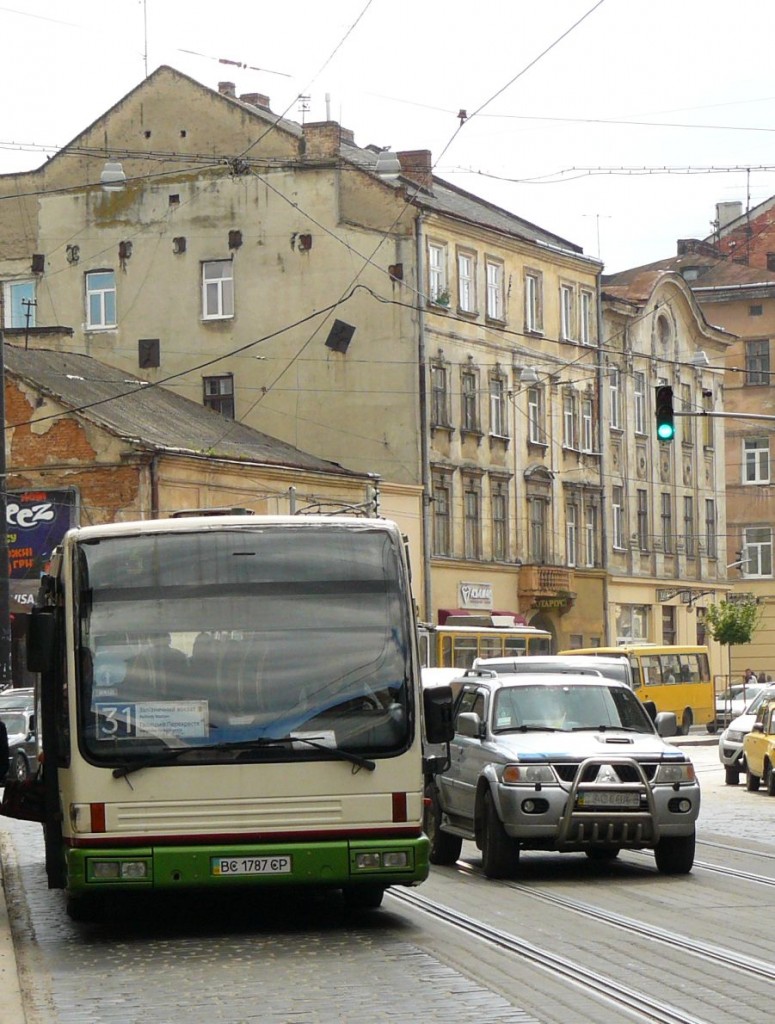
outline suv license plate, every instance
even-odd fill
[[[219,877],[285,874],[292,873],[292,860],[290,856],[283,855],[281,856],[255,857],[241,857],[231,858],[215,857],[211,858],[211,875]]]
[[[640,807],[640,794],[635,792],[617,792],[613,791],[593,792],[587,791],[578,795],[577,806],[591,809],[601,807],[636,808]]]

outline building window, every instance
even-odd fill
[[[5,328],[23,328],[36,326],[36,283],[33,279],[28,281],[21,281],[5,282],[3,288],[4,307],[3,324]]]
[[[694,500],[692,496],[684,496],[684,533],[685,553],[687,558],[695,558],[695,541]]]
[[[449,293],[447,281],[446,262],[446,247],[435,244],[428,244],[428,269],[429,297],[431,302],[442,304],[449,304]]]
[[[508,560],[508,505],[507,488],[504,482],[499,481],[492,484],[491,495],[492,535],[492,556],[494,560],[503,561]]]
[[[222,319],[234,316],[234,297],[233,264],[231,260],[206,261],[202,265],[202,307],[204,319]]]
[[[543,328],[542,311],[542,279],[539,273],[526,273],[524,286],[525,318],[525,330],[533,332],[541,332]]]
[[[461,430],[469,432],[479,432],[478,396],[478,375],[476,371],[471,369],[464,369],[461,374]]]
[[[636,370],[633,375],[634,401],[634,428],[636,433],[645,434],[646,412],[645,406],[646,400],[646,378],[644,373]]]
[[[449,483],[446,475],[434,474],[432,483],[433,493],[433,554],[438,555],[451,555],[451,496]]]
[[[504,269],[502,263],[486,260],[486,311],[488,319],[504,320],[504,294],[503,290],[504,276]]]
[[[204,399],[204,405],[212,409],[227,418],[234,419],[235,413],[233,375],[207,377],[203,377]]]
[[[541,444],[545,444],[545,433],[543,425],[543,393],[541,388],[537,387],[531,387],[528,391],[528,438],[531,443]]]
[[[568,285],[560,285],[560,316],[561,340],[566,341],[573,341],[573,288]]]
[[[441,364],[433,364],[430,371],[431,379],[431,425],[444,427],[449,426],[449,413],[448,368]]]
[[[772,527],[746,527],[743,532],[743,537],[745,561],[743,568],[745,577],[772,577]]]
[[[597,520],[597,507],[593,505],[587,505],[585,509],[584,532],[584,543],[585,565],[588,567],[594,567],[597,563],[597,539],[598,535]]]
[[[645,552],[649,550],[648,498],[648,494],[646,490],[640,489],[637,492],[637,533],[638,547],[641,552]]]
[[[705,499],[705,524],[706,546],[706,553],[709,558],[717,558],[716,512],[715,499]]]
[[[769,437],[757,437],[755,438],[745,438],[743,442],[743,484],[763,484],[770,483]]]
[[[763,308],[762,304],[753,304],[749,306],[749,316],[754,317],[763,315]],[[768,269],[774,269],[769,266],[769,257],[774,254],[768,254]]]
[[[676,610],[674,606],[666,605],[662,605],[662,641],[663,645],[673,646],[676,642]]]
[[[578,550],[578,508],[576,504],[570,503],[566,505],[566,558],[568,567],[575,567],[577,564]]]
[[[581,406],[582,451],[590,453],[595,451],[594,407],[592,398],[583,398]]]
[[[481,541],[482,537],[481,520],[481,492],[479,482],[476,478],[464,478],[464,558],[476,560],[481,559]]]
[[[563,394],[563,443],[564,447],[572,449],[577,449],[578,445],[577,432],[577,396],[574,390],[570,389],[566,389]]]
[[[621,604],[616,617],[617,641],[644,641],[648,639],[649,607],[644,605],[633,605]]]
[[[692,411],[692,405],[691,386],[688,384],[681,384],[681,411],[688,413]],[[693,443],[692,424],[692,417],[685,415],[682,419],[682,425],[681,434],[683,443],[689,445]]]
[[[612,428],[621,429],[621,394],[620,390],[621,380],[620,370],[616,367],[610,367],[609,372],[610,423],[609,424]]]
[[[491,377],[489,382],[490,392],[490,431],[493,436],[508,437],[508,427],[506,403],[506,382],[502,376],[496,375]]]
[[[98,271],[86,273],[87,329],[104,329],[116,326],[116,294],[115,275],[113,271]]]
[[[661,511],[662,533],[663,550],[665,554],[671,554],[673,549],[672,503],[672,495],[668,492],[661,493]]]
[[[594,305],[592,293],[581,290],[580,297],[579,340],[582,345],[588,346],[592,345],[596,333],[594,329],[593,316]]]
[[[528,498],[529,552],[530,562],[536,564],[546,564],[546,542],[545,519],[546,506],[544,498],[534,497]]]
[[[475,312],[476,307],[475,294],[475,260],[473,255],[466,253],[458,253],[458,306],[461,311],[471,313]]]
[[[769,352],[769,339],[751,340],[745,342],[745,353],[746,385],[765,385],[769,384],[770,357]]]
[[[612,486],[612,544],[615,549],[623,549],[624,545],[623,500],[623,488],[620,486]]]

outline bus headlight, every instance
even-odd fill
[[[89,864],[90,869],[89,873],[94,880],[105,881],[126,879],[131,880],[146,880],[149,876],[149,866],[147,861],[141,860],[100,860],[92,859]]]
[[[658,767],[654,777],[655,784],[664,784],[687,783],[694,782],[696,777],[693,764],[689,762],[684,763],[668,764],[663,764]]]

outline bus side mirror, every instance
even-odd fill
[[[54,608],[40,608],[34,607],[31,612],[26,641],[27,668],[32,672],[42,673],[48,671],[52,667],[55,643],[56,618]]]
[[[452,713],[453,701],[453,694],[450,686],[438,686],[425,689],[423,693],[425,724],[426,738],[429,743],[447,743],[454,737],[454,726]]]

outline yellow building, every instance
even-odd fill
[[[604,278],[603,305],[607,387],[606,414],[610,434],[605,471],[609,482],[610,504],[606,521],[609,556],[608,641],[642,640],[660,643],[709,643],[713,675],[726,673],[726,656],[704,631],[704,609],[728,594],[723,420],[708,414],[723,412],[724,358],[735,338],[720,328],[710,326],[687,283],[679,273],[646,266]],[[656,436],[655,387],[672,387],[675,430],[673,441],[659,441]]]

